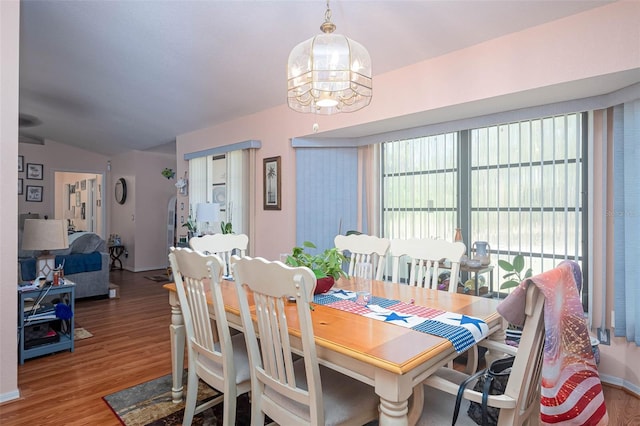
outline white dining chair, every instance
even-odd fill
[[[198,237],[193,237],[189,240],[189,244],[192,249],[207,254],[216,254],[223,260],[225,267],[223,275],[228,276],[232,275],[230,264],[230,258],[234,253],[242,257],[246,255],[249,240],[247,235],[243,234],[219,234],[210,234]]]
[[[401,270],[408,265],[408,276],[406,281],[409,285],[434,289],[438,289],[438,279],[442,271],[450,272],[448,291],[453,293],[457,291],[457,287],[461,257],[466,253],[466,246],[461,242],[451,242],[440,239],[423,238],[425,239],[390,239],[390,252],[392,259],[392,282],[401,283]],[[446,268],[442,268],[445,260],[451,265]]]
[[[224,264],[218,256],[199,253],[186,248],[172,248],[169,256],[185,326],[188,352],[188,373],[186,397],[183,421],[183,425],[191,425],[194,415],[207,409],[223,401],[223,425],[235,426],[237,396],[250,391],[250,370],[245,342],[242,334],[231,335],[225,313],[220,284]],[[218,397],[196,407],[198,383],[200,379],[223,394]],[[207,302],[207,293],[210,293],[215,317],[216,330],[213,329]]]
[[[353,234],[349,235],[337,235],[334,239],[334,246],[344,253],[346,251],[350,252],[350,258],[347,275],[352,276],[356,276],[356,265],[359,263],[371,263],[373,266],[373,277],[377,280],[382,280],[383,278],[385,263],[390,243],[389,239],[363,234]]]
[[[265,415],[279,425],[361,425],[378,418],[378,406],[379,400],[372,387],[331,369],[319,365],[317,357],[310,307],[309,303],[316,280],[314,273],[306,267],[290,267],[278,261],[270,262],[264,259],[232,256],[232,263],[235,273],[241,317],[252,369],[251,374],[251,426],[263,426]],[[298,356],[293,353],[291,339],[300,340],[301,350]],[[294,337],[289,334],[290,320],[296,332]],[[291,303],[286,296],[295,296],[295,303]],[[250,306],[249,297],[256,306]]]
[[[540,403],[540,384],[545,334],[543,308],[545,300],[543,295],[536,285],[530,283],[527,289],[525,307],[525,321],[519,346],[518,348],[490,340],[484,340],[478,344],[486,347],[495,354],[503,353],[509,355],[516,355],[504,393],[499,395],[489,395],[487,406],[500,408],[497,426],[529,424],[535,425],[539,423],[538,418]],[[470,375],[448,368],[440,368],[435,374],[426,379],[424,390],[420,387],[414,389],[414,406],[409,420],[420,426],[432,426],[451,423],[456,399],[460,384]],[[474,390],[471,382],[462,395],[464,399],[478,403],[482,402],[482,393]],[[466,415],[468,404],[464,404],[460,410],[457,425],[476,425],[474,421]]]

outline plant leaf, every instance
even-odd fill
[[[511,281],[507,281],[501,284],[500,289],[506,289],[515,287],[519,285],[520,283],[514,280],[509,280]]]
[[[507,261],[500,259],[498,261],[499,267],[506,271],[513,271],[514,269],[513,265]]]
[[[520,255],[518,255],[514,257],[513,264],[513,268],[519,273],[524,269],[524,265],[525,259],[524,261],[524,256]]]

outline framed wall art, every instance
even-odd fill
[[[24,189],[23,184],[23,180],[22,178],[18,178],[18,195],[23,195],[23,191]]]
[[[263,208],[266,210],[281,210],[281,156],[266,158],[263,161],[263,194],[264,204]]]
[[[86,180],[83,180],[79,183],[81,183],[81,190],[86,190],[87,182]]]
[[[26,168],[27,166],[27,179],[42,180],[43,180],[43,164],[27,163]]]
[[[26,201],[29,202],[42,202],[43,192],[43,186],[37,186],[27,185],[26,188]]]
[[[24,156],[20,155],[18,157],[18,172],[24,172]]]

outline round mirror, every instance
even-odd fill
[[[115,185],[115,195],[116,201],[120,204],[124,204],[126,200],[127,195],[127,191],[126,182],[124,178],[119,178]]]

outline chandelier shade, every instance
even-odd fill
[[[327,11],[325,15],[325,22],[320,26],[323,33],[315,36],[295,46],[289,55],[288,64],[288,106],[297,112],[323,114],[328,115],[343,112],[354,112],[370,104],[372,96],[372,68],[369,53],[361,44],[342,35],[334,34],[335,26],[330,20],[331,13],[327,3]]]

